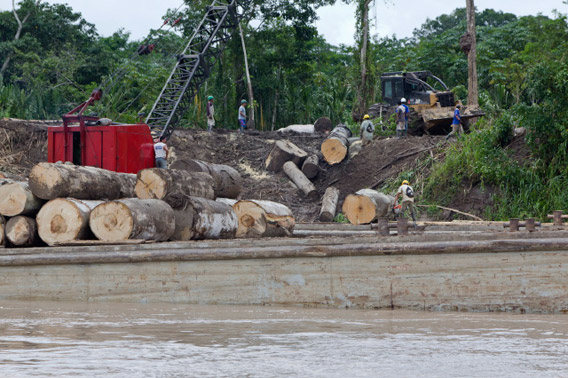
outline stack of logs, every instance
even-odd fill
[[[0,245],[29,246],[93,243],[95,238],[103,242],[118,242],[151,240],[156,241],[178,241],[243,237],[262,237],[285,236],[292,234],[295,221],[292,212],[284,205],[269,201],[237,200],[241,192],[242,179],[239,173],[231,167],[194,160],[178,161],[174,169],[162,169],[154,168],[141,170],[137,175],[114,172],[92,167],[78,166],[67,163],[40,163],[33,167],[28,181],[0,178]]]

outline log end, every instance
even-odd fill
[[[37,227],[34,220],[31,218],[23,216],[17,216],[12,218],[7,222],[6,227],[6,237],[9,242],[16,246],[28,246],[32,245],[37,233]]]
[[[150,169],[145,169],[138,172],[137,179],[135,187],[135,192],[137,197],[141,199],[161,199],[165,197],[167,188],[166,187],[166,183],[162,176],[159,168],[148,168]]]
[[[98,206],[90,213],[89,223],[91,230],[99,240],[110,241],[119,241],[129,239],[132,233],[134,225],[133,217],[129,208],[124,204],[118,201],[111,201]]]
[[[59,196],[67,196],[65,190],[65,180],[61,173],[57,168],[57,164],[51,163],[39,163],[34,166],[31,171],[29,177],[29,185],[30,189],[35,196],[42,199],[49,200],[56,198]]]
[[[4,215],[9,217],[19,215],[24,212],[27,198],[25,191],[21,184],[17,182],[13,183],[7,184],[0,187],[0,214]]]
[[[87,219],[83,219],[80,211],[75,203],[69,200],[63,199],[54,199],[43,206],[37,215],[38,231],[40,238],[47,244],[51,246],[60,243],[76,240],[80,234],[82,229],[86,226]]]
[[[327,163],[331,165],[337,164],[344,160],[347,154],[348,149],[343,143],[342,141],[336,138],[328,138],[322,143],[321,147],[321,151]]]
[[[342,211],[348,219],[351,224],[359,225],[364,224],[368,224],[372,222],[375,218],[376,214],[376,210],[375,205],[371,199],[364,195],[351,194],[346,197],[343,204]]]

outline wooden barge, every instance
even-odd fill
[[[0,249],[0,299],[82,301],[157,302],[200,304],[263,305],[283,305],[349,308],[402,309],[437,311],[503,311],[537,313],[563,313],[568,311],[568,227],[546,227],[534,232],[509,232],[503,230],[503,223],[482,225],[430,224],[426,232],[401,236],[380,236],[371,227],[336,226],[332,231],[321,226],[299,225],[296,232],[302,237],[262,239],[250,239],[119,245],[84,245],[19,249]]]

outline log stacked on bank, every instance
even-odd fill
[[[329,222],[333,221],[336,211],[340,192],[337,188],[333,187],[328,187],[326,190],[322,199],[322,205],[321,210],[319,216],[319,220],[323,222]]]
[[[344,160],[348,152],[349,143],[348,139],[352,136],[351,130],[342,124],[338,124],[331,132],[321,146],[321,151],[328,164],[332,165],[337,164]]]
[[[0,214],[7,216],[28,215],[35,215],[45,202],[33,194],[27,182],[15,182],[0,186]]]
[[[276,202],[260,200],[242,200],[235,203],[233,207],[238,219],[238,227],[236,235],[238,237],[256,238],[263,237],[270,237],[291,236],[295,223],[295,219],[290,209],[284,205]]]
[[[39,240],[36,221],[35,219],[25,216],[16,216],[9,219],[5,227],[6,227],[5,231],[6,239],[12,245],[20,247],[28,247],[37,245]]]
[[[194,172],[201,172],[209,174],[215,180],[215,188],[214,186],[215,197],[232,198],[238,198],[242,190],[242,179],[238,171],[231,167],[226,165],[210,163],[193,159],[183,159],[177,160],[170,166],[170,169],[175,170],[179,169]]]
[[[64,198],[69,197],[78,199],[95,200],[104,198],[110,200],[121,198],[124,194],[128,195],[132,193],[132,188],[127,187],[136,183],[133,179],[136,175],[130,175],[122,173],[118,173],[98,168],[86,166],[76,166],[71,164],[51,163],[39,163],[32,168],[29,179],[29,185],[31,190],[34,195],[42,199],[49,200],[57,198]]]
[[[51,246],[60,243],[65,243],[73,241],[89,239],[94,238],[89,227],[89,217],[92,210],[97,206],[103,203],[103,201],[89,200],[80,200],[69,198],[59,198],[50,201],[43,206],[39,212],[36,219],[37,220],[39,236],[45,243]]]
[[[265,166],[268,171],[273,171],[275,172],[280,170],[286,162],[291,161],[297,166],[301,166],[304,160],[307,158],[308,154],[304,151],[289,141],[285,140],[276,141],[265,162]]]
[[[318,193],[315,187],[312,183],[296,165],[293,162],[289,161],[283,165],[283,169],[286,174],[297,186],[304,194],[307,198],[314,199],[318,197]]]
[[[363,189],[346,197],[343,204],[342,211],[348,219],[350,223],[358,225],[371,223],[379,217],[384,217],[388,215],[394,201],[394,197],[380,193],[371,189]]]

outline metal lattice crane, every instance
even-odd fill
[[[227,42],[231,37],[242,17],[251,0],[214,0],[212,4],[206,8],[206,13],[184,50],[182,54],[178,55],[178,61],[146,120],[151,129],[154,136],[169,138],[173,132],[201,86],[209,76],[212,68],[221,55]]]

